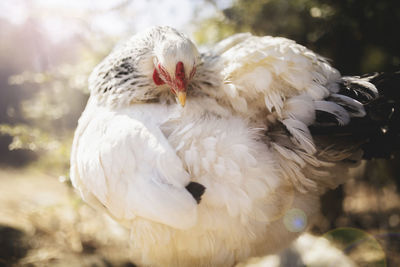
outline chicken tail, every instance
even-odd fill
[[[331,95],[325,100],[341,106],[347,111],[351,118],[349,122],[344,125],[339,123],[335,114],[317,110],[316,117],[316,123],[309,128],[314,136],[335,136],[335,139],[350,139],[354,142],[360,143],[364,153],[363,157],[367,159],[376,158],[386,158],[391,156],[396,151],[400,150],[400,71],[389,73],[376,73],[359,76],[343,76],[339,82],[339,89],[337,93]]]

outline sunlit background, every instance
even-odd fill
[[[188,34],[203,49],[234,33],[248,31],[258,35],[284,36],[293,39],[332,60],[332,64],[344,74],[353,75],[377,71],[392,71],[400,68],[400,2],[396,0],[261,0],[257,1],[243,0],[147,0],[1,0],[0,8],[0,266],[18,265],[29,266],[132,266],[129,257],[129,234],[112,221],[84,204],[70,186],[68,173],[70,148],[74,129],[88,97],[87,78],[94,66],[118,43],[128,38],[136,32],[153,25],[170,25]],[[337,245],[344,254],[360,266],[400,266],[400,170],[398,157],[386,160],[375,160],[354,171],[354,179],[323,197],[321,220],[310,231]]]

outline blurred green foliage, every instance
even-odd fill
[[[322,236],[330,241],[330,242],[343,251],[353,259],[357,259],[356,263],[359,266],[366,266],[383,267],[387,266],[386,256],[381,244],[370,234],[362,230],[354,228],[338,228],[330,231]]]
[[[91,39],[88,35],[86,40],[80,35],[64,43],[53,43],[45,36],[41,34],[40,25],[34,19],[20,26],[8,24],[3,22],[2,26],[19,37],[6,39],[0,52],[5,58],[6,65],[16,67],[7,69],[7,74],[0,82],[8,84],[0,89],[0,97],[4,100],[0,108],[0,138],[0,163],[13,166],[23,164],[27,161],[21,159],[26,154],[36,156],[27,158],[29,163],[33,158],[35,165],[49,172],[62,173],[67,173],[69,166],[69,158],[73,132],[76,127],[77,121],[86,103],[88,97],[87,78],[94,67],[110,49],[113,40],[104,41],[97,45],[98,38]],[[15,63],[14,59],[20,56],[12,50],[14,46],[23,51],[32,50],[27,54],[22,53],[26,58],[27,63]],[[33,30],[38,34],[34,36],[26,35],[27,29]],[[37,53],[37,48],[41,48],[43,53]],[[29,49],[33,42],[37,45]],[[10,161],[8,154],[12,156]],[[16,39],[21,39],[18,43]]]
[[[333,65],[346,75],[377,71],[386,71],[398,69],[400,64],[400,37],[397,26],[400,22],[400,2],[396,0],[262,0],[255,1],[248,0],[236,0],[231,7],[222,10],[217,16],[210,18],[200,25],[195,37],[199,42],[211,44],[236,32],[251,32],[257,35],[270,35],[290,38],[332,60]]]

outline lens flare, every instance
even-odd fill
[[[359,266],[378,266],[383,267],[387,266],[385,253],[381,245],[374,236],[362,230],[354,228],[339,228],[328,232],[323,237],[327,239],[336,247],[342,250],[346,254]]]
[[[295,208],[287,211],[283,219],[284,224],[287,230],[291,232],[300,232],[304,230],[307,225],[307,216],[302,210]]]

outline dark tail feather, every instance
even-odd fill
[[[365,108],[367,113],[368,119],[376,128],[369,136],[369,140],[363,145],[364,157],[368,159],[378,157],[389,157],[395,152],[400,150],[400,71],[393,73],[383,73],[374,75],[371,79],[370,82],[375,85],[379,92],[379,96],[368,103],[365,104]]]
[[[343,77],[340,82],[340,89],[335,98],[328,98],[327,100],[342,106],[351,114],[351,105],[347,105],[341,100],[351,98],[362,104],[366,112],[363,116],[353,116],[348,124],[343,126],[336,124],[332,124],[332,120],[326,120],[326,114],[317,113],[317,123],[309,128],[314,136],[322,136],[331,135],[332,139],[341,140],[347,139],[352,142],[363,143],[362,148],[364,151],[364,158],[389,157],[396,151],[400,151],[400,71],[392,73],[378,73],[370,74],[359,77]],[[341,95],[349,98],[339,97]]]

